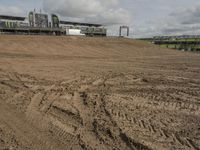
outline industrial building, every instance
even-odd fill
[[[73,34],[78,34],[79,31],[80,33],[80,35],[93,36],[106,36],[106,32],[107,32],[105,28],[100,24],[83,23],[74,22],[64,21],[60,21],[60,27],[61,27],[66,30],[66,34],[68,35]]]
[[[76,22],[62,20],[61,21],[57,15],[53,14],[51,14],[50,18],[48,14],[38,13],[36,11],[33,11],[29,12],[28,17],[22,17],[12,16],[0,15],[0,34],[28,34],[35,35],[33,34],[46,35],[73,35],[94,36],[106,36],[107,34],[107,30],[103,25],[99,24],[86,23]]]

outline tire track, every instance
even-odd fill
[[[153,125],[152,120],[145,120],[138,118],[137,118],[119,110],[111,109],[109,109],[109,113],[114,117],[114,120],[124,123],[126,122],[127,123],[131,125],[129,126],[132,130],[136,130],[141,129],[140,132],[141,132],[145,131],[149,133],[147,134],[153,135],[158,137],[162,137],[165,141],[173,141],[180,146],[191,149],[198,150],[196,144],[194,144],[194,142],[186,137],[181,137],[177,134],[169,132],[166,129],[158,127],[158,126]]]
[[[112,96],[108,97],[110,103],[111,101],[112,105],[115,105],[117,103],[112,100],[118,100],[119,105],[122,104],[128,108],[132,109],[131,108],[132,106],[142,108],[150,108],[156,110],[157,110],[176,111],[180,113],[182,113],[186,114],[199,116],[200,114],[200,104],[194,103],[185,102],[181,102],[173,101],[175,102],[169,101],[151,101],[141,97],[137,97],[123,96],[118,95],[116,96]]]
[[[41,132],[34,126],[33,126],[27,122],[26,117],[22,114],[16,113],[16,112],[15,108],[3,103],[0,100],[0,107],[1,111],[0,118],[2,120],[14,131],[16,138],[20,140],[21,141],[26,141],[28,142],[30,147],[34,149],[54,150],[57,148],[62,149],[63,147],[54,141],[52,141],[51,137],[45,132]],[[40,122],[38,123],[37,121],[37,124],[40,124]],[[35,119],[34,117],[33,120]]]
[[[57,120],[51,118],[50,126],[49,131],[58,138],[60,142],[61,141],[63,145],[67,146],[70,149],[83,149],[80,144],[80,141],[75,133],[75,129],[72,127],[67,126],[66,124],[64,125],[60,122]]]
[[[67,146],[71,148],[77,145],[77,146],[79,145],[79,141],[77,139],[75,135],[73,135],[73,132],[75,132],[75,129],[71,127],[65,125],[60,122],[52,117],[47,116],[46,114],[41,114],[43,113],[39,112],[39,105],[40,105],[43,98],[44,94],[38,93],[33,97],[31,102],[27,109],[26,116],[29,121],[30,122],[40,130],[44,132],[51,133],[57,137],[62,143],[62,146]],[[51,148],[55,149],[57,147],[54,147],[53,142],[50,147]],[[80,146],[79,149],[81,149]],[[38,123],[39,121],[39,125]],[[69,144],[70,142],[70,146]]]
[[[113,148],[120,149],[150,149],[152,140],[154,145],[158,147],[157,143],[162,145],[164,142],[173,144],[177,148],[198,150],[197,141],[183,133],[184,137],[177,131],[167,126],[171,123],[176,123],[171,126],[176,126],[179,122],[169,120],[176,114],[185,116],[189,115],[195,119],[200,115],[200,104],[196,101],[199,97],[193,97],[191,93],[185,95],[178,90],[172,91],[167,89],[166,93],[160,93],[157,89],[152,91],[151,87],[148,86],[148,82],[143,83],[147,88],[138,81],[139,86],[126,83],[124,75],[111,73],[107,74],[102,77],[98,76],[94,77],[82,77],[72,81],[64,81],[66,80],[51,82],[37,79],[24,75],[13,73],[8,79],[4,78],[0,81],[0,85],[4,88],[0,92],[4,94],[6,99],[11,99],[5,95],[14,95],[14,99],[26,98],[28,106],[22,101],[26,108],[26,118],[27,124],[31,124],[35,132],[33,140],[29,137],[31,148],[41,149],[66,149],[96,149],[109,149]],[[168,114],[170,119],[164,120],[157,120],[149,119],[149,116],[143,118],[139,116],[140,111],[145,111],[144,113],[150,111],[149,115],[154,118],[155,112],[160,112]],[[133,92],[128,90],[129,95],[123,95],[122,87],[126,92],[131,86],[137,90]],[[191,103],[188,99],[196,98]],[[33,141],[36,136],[40,137],[35,141]],[[25,139],[23,135],[17,138]],[[139,117],[134,116],[135,111]],[[137,91],[140,91],[139,96],[137,96]],[[181,98],[181,93],[185,98]],[[6,102],[11,104],[10,100]],[[11,127],[15,130],[18,128]],[[9,93],[5,93],[6,89]],[[19,91],[23,91],[21,95]],[[132,80],[132,75],[129,79]],[[110,95],[111,92],[115,94]],[[177,94],[175,97],[173,93]],[[137,133],[139,137],[137,140]],[[148,89],[147,93],[144,92]],[[31,102],[29,101],[31,97]]]

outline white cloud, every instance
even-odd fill
[[[108,25],[123,24],[129,24],[130,22],[130,18],[129,13],[125,10],[121,8],[120,8],[116,10],[112,9],[110,9],[97,15],[97,16],[86,18],[86,20],[96,22],[101,22],[103,24]]]
[[[18,7],[14,6],[6,6],[0,5],[0,14],[5,15],[13,15],[17,16],[18,15],[22,15],[23,14],[23,10]]]
[[[101,23],[107,26],[109,35],[118,35],[119,29],[119,25],[129,25],[131,29],[131,33],[132,37],[150,37],[158,35],[168,35],[191,34],[200,34],[200,3],[196,0],[171,0],[167,1],[161,0],[153,0],[155,1],[147,0],[83,0],[21,0],[13,0],[13,2],[2,0],[5,2],[0,4],[0,14],[22,16],[27,16],[27,12],[34,8],[43,8],[45,12],[50,13],[48,14],[54,13],[58,14],[62,18],[68,20],[75,21],[95,23]],[[43,1],[43,6],[42,6],[42,1]]]
[[[200,21],[200,5],[197,5],[193,7],[188,9],[182,9],[177,11],[170,14],[171,16],[176,17],[177,20],[178,18],[178,22],[179,20],[181,24],[194,24],[198,23],[199,25]]]
[[[135,31],[135,35],[138,37],[150,37],[158,35],[181,35],[186,34],[195,35],[200,34],[200,8],[199,10],[200,5],[195,5],[195,6],[188,8],[184,8],[175,10],[167,15],[154,20],[144,22],[146,23],[144,24],[136,27]]]
[[[64,17],[76,18],[80,18],[84,21],[92,22],[97,23],[102,23],[106,25],[120,24],[129,23],[130,21],[130,16],[129,12],[119,6],[119,0],[56,0],[58,1],[52,0],[44,0],[43,6],[45,11],[51,13],[56,13]]]

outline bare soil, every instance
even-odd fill
[[[0,150],[65,150],[83,150],[167,150],[200,150],[200,54],[179,51],[160,48],[145,42],[130,39],[116,38],[96,38],[74,37],[22,36],[16,36],[0,35]]]

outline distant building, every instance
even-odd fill
[[[27,19],[24,17],[8,16],[4,15],[0,15],[0,28],[17,28],[26,24],[27,26],[28,24],[25,20]]]
[[[96,36],[106,36],[107,34],[107,30],[104,26],[100,24],[84,23],[78,22],[64,21],[60,21],[59,17],[57,15],[53,14],[52,14],[50,20],[48,14],[41,13],[37,13],[34,9],[34,11],[29,12],[27,19],[26,17],[8,16],[0,15],[0,33],[5,33],[18,34],[22,33],[23,34],[42,34],[55,35],[53,34],[60,35],[77,35]]]
[[[70,31],[77,30],[77,29],[80,30],[81,34],[80,32],[81,35],[94,36],[106,36],[107,32],[106,28],[104,27],[102,26],[104,25],[99,24],[83,23],[76,22],[64,21],[60,21],[60,27],[64,28],[66,30],[66,34],[69,35],[70,35]]]
[[[34,12],[30,12],[29,15],[29,25],[32,27],[36,27],[45,28],[49,27],[48,16],[48,14],[37,13],[33,11]]]

